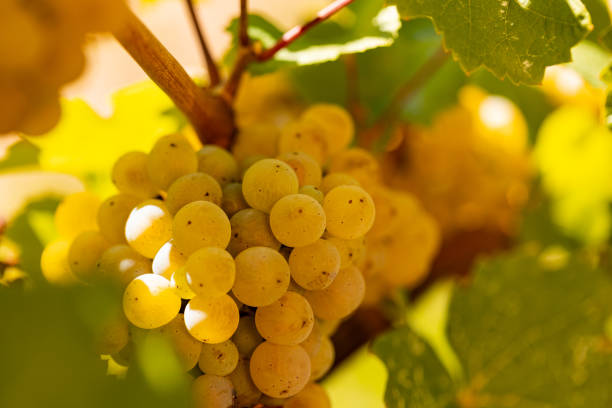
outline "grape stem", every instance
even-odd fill
[[[257,61],[266,61],[274,57],[275,54],[282,49],[288,46],[313,27],[329,18],[342,9],[355,1],[356,0],[337,0],[319,11],[315,18],[302,25],[296,26],[287,31],[283,35],[274,46],[257,54]]]
[[[248,32],[248,5],[247,0],[240,0],[240,9],[239,32],[239,40],[240,46],[244,47],[248,46],[250,42]]]
[[[227,147],[231,144],[235,130],[232,110],[228,103],[221,97],[213,94],[210,90],[199,88],[180,64],[140,20],[137,16],[127,9],[124,24],[112,33],[123,47],[148,75],[173,101],[176,105],[188,118],[202,142]]]
[[[217,86],[221,81],[220,75],[216,64],[211,54],[203,29],[196,12],[194,4],[194,0],[185,0],[190,16],[197,34],[198,40],[205,60],[211,88]]]

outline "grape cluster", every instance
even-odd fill
[[[194,372],[193,393],[197,407],[248,407],[261,403],[269,406],[302,407],[325,407],[330,405],[324,390],[314,382],[324,376],[334,362],[334,347],[329,337],[342,319],[354,312],[364,299],[366,287],[361,268],[365,260],[366,235],[375,227],[375,200],[355,178],[335,170],[353,170],[352,149],[347,149],[355,131],[349,114],[337,106],[324,104],[311,106],[265,147],[270,155],[261,155],[261,141],[240,135],[233,153],[209,144],[196,151],[181,133],[161,137],[149,152],[128,152],[117,160],[112,171],[112,180],[119,192],[101,203],[95,195],[84,191],[67,197],[56,210],[55,219],[60,238],[46,247],[41,260],[43,273],[49,281],[63,283],[109,279],[123,286],[123,315],[109,323],[100,340],[100,353],[111,354],[118,364],[127,364],[134,349],[150,332],[168,337],[186,371]],[[236,161],[236,150],[245,157]]]
[[[61,87],[77,78],[83,71],[85,64],[85,58],[82,48],[88,33],[112,30],[121,21],[123,12],[122,0],[3,0],[0,4],[0,91],[0,134],[17,131],[33,135],[41,134],[50,129],[56,124],[60,117],[59,92]]]

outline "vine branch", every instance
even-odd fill
[[[248,32],[248,0],[240,0],[240,9],[239,32],[239,38],[240,46],[244,47],[248,46],[250,42]]]
[[[220,83],[220,75],[216,64],[211,54],[203,29],[196,12],[194,4],[194,0],[185,0],[188,10],[196,32],[205,61],[210,82],[210,86],[214,87]]]
[[[123,47],[149,76],[173,101],[176,105],[188,118],[202,142],[215,144],[226,147],[230,145],[234,132],[233,114],[231,108],[224,99],[213,94],[209,90],[199,88],[179,63],[139,19],[131,10],[126,10],[126,16],[124,24],[112,33]]]

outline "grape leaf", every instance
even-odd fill
[[[26,141],[20,140],[13,144],[8,148],[5,156],[0,161],[0,172],[4,172],[16,168],[28,166],[32,166],[38,164],[38,157],[40,152],[37,147]]]
[[[589,13],[582,3],[576,0],[469,0],[465,1],[451,0],[392,0],[397,5],[401,16],[405,18],[419,17],[423,16],[432,18],[437,29],[443,33],[446,47],[450,50],[466,72],[471,73],[482,65],[501,78],[507,77],[515,83],[537,84],[542,80],[546,67],[571,60],[570,49],[587,34],[592,27]]]
[[[612,406],[612,394],[609,387],[609,374],[612,370],[612,349],[609,338],[604,336],[604,326],[612,311],[612,280],[609,272],[588,265],[577,256],[568,255],[560,259],[519,251],[487,261],[478,267],[469,286],[455,289],[450,305],[448,334],[449,340],[462,366],[463,375],[453,381],[431,347],[406,326],[384,334],[373,343],[373,350],[385,363],[389,371],[386,400],[389,407],[439,408],[464,407],[497,408],[504,406],[525,408],[548,407],[563,408]]]

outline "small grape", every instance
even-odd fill
[[[364,259],[366,252],[365,238],[362,237],[351,240],[347,240],[340,238],[330,236],[325,239],[332,243],[338,250],[340,257],[340,267],[343,268],[353,265],[357,265]]]
[[[56,210],[54,218],[56,228],[60,236],[71,240],[84,231],[93,230],[97,229],[97,222],[96,220],[98,209],[100,205],[100,200],[95,194],[87,192],[79,192],[68,196],[60,203]]]
[[[329,164],[328,170],[330,174],[337,173],[347,173],[360,183],[364,185],[368,185],[373,183],[377,183],[380,179],[380,170],[378,160],[368,151],[364,149],[355,147],[341,152],[333,156]]]
[[[244,175],[242,184],[244,197],[247,203],[252,207],[267,213],[271,210],[272,206],[281,198],[287,195],[297,193],[299,186],[298,178],[292,168],[284,162],[276,159],[264,159],[257,162],[247,169]]]
[[[59,239],[49,243],[44,249],[41,255],[41,269],[44,277],[49,283],[60,285],[69,285],[77,282],[77,278],[73,273],[68,259],[68,255],[71,244],[70,241],[63,239]]]
[[[231,381],[227,378],[208,374],[204,374],[195,379],[192,385],[192,390],[194,405],[195,408],[233,408],[233,401],[234,387]]]
[[[312,244],[294,249],[289,258],[289,262],[292,278],[302,287],[308,290],[320,290],[329,286],[333,281],[337,275],[340,269],[341,261],[340,254],[335,245],[327,240],[319,239]]]
[[[262,394],[260,390],[254,385],[249,369],[249,359],[245,357],[241,357],[236,368],[227,378],[229,378],[234,386],[236,399],[236,406],[241,407],[251,407],[258,401]]]
[[[304,295],[311,305],[315,315],[320,318],[330,320],[339,319],[347,316],[357,309],[364,297],[365,291],[365,284],[364,279],[359,269],[353,266],[341,270],[331,284],[323,290],[307,291]]]
[[[329,337],[333,335],[336,331],[342,322],[342,320],[340,319],[328,320],[321,319],[317,319],[317,322],[320,329],[322,335]]]
[[[98,260],[97,264],[98,274],[102,277],[114,280],[124,285],[128,285],[133,279],[141,275],[151,272],[151,261],[138,253],[133,249],[126,245],[115,245],[105,250]]]
[[[159,275],[151,274],[144,274],[136,278],[128,284],[123,296],[123,308],[125,315],[134,326],[146,329],[152,329],[165,325],[175,318],[179,312],[181,305],[181,299],[175,291],[168,280]]]
[[[320,186],[322,176],[321,168],[317,161],[307,154],[302,152],[295,151],[284,153],[278,156],[278,159],[283,161],[291,167],[297,175],[300,187],[306,185]]]
[[[237,161],[229,152],[222,148],[214,145],[205,146],[197,152],[198,167],[198,171],[208,174],[217,180],[217,182],[222,186],[226,186],[225,185],[239,180],[239,171]]]
[[[175,180],[184,175],[197,172],[198,162],[195,152],[185,137],[179,134],[172,134],[160,138],[155,144],[148,156],[146,166],[147,172],[150,179],[155,186],[162,190],[166,190]]]
[[[375,209],[373,200],[367,192],[360,187],[344,185],[336,187],[326,194],[323,205],[327,219],[327,229],[330,234],[337,237],[345,239],[354,239],[365,235],[373,225],[375,216]]]
[[[269,305],[258,308],[255,315],[255,320],[256,326],[259,332],[266,340],[276,344],[289,345],[296,345],[304,341],[309,335],[312,329],[314,322],[314,316],[311,308],[307,300],[302,296],[294,292],[287,291],[281,298]]]
[[[275,237],[284,245],[292,247],[299,247],[311,244],[318,240],[322,235],[325,230],[326,224],[326,215],[322,207],[316,200],[309,196],[301,194],[292,194],[281,198],[273,207],[270,213],[270,225]]]
[[[110,245],[98,231],[85,231],[75,238],[70,247],[68,254],[68,260],[73,274],[83,281],[90,281],[96,278],[97,262],[102,254]]]
[[[153,330],[153,331],[163,336],[170,341],[185,371],[188,371],[195,367],[200,357],[203,348],[203,344],[190,335],[186,328],[183,314],[179,314],[167,324],[158,328]]]
[[[304,389],[294,396],[288,399],[284,405],[285,408],[331,408],[331,402],[325,390],[319,385],[315,383],[309,383],[304,388]]]
[[[103,324],[99,327],[95,337],[95,348],[97,353],[102,354],[114,354],[120,352],[127,344],[129,340],[129,328],[127,320],[122,316],[111,319]]]
[[[318,203],[322,205],[324,200],[324,196],[323,192],[316,187],[311,185],[307,185],[300,187],[299,192],[297,193],[307,195],[315,199]]]
[[[260,155],[267,157],[273,157],[277,155],[277,145],[280,132],[276,126],[266,123],[256,123],[245,127],[241,127],[232,150],[235,158],[239,161],[251,156]]]
[[[221,376],[226,376],[233,372],[237,365],[239,360],[239,353],[237,347],[230,339],[221,343],[215,344],[203,344],[201,353],[199,358],[198,365],[203,373]]]
[[[315,159],[318,163],[323,164],[326,160],[328,153],[327,143],[323,134],[324,130],[314,122],[297,121],[289,124],[284,127],[278,141],[278,150],[279,154],[294,152],[303,152]]]
[[[270,158],[269,156],[261,155],[252,155],[254,156],[250,156],[246,157],[240,161],[239,166],[240,170],[241,178],[244,178],[244,175],[249,168],[256,163],[262,160]]]
[[[236,279],[232,290],[234,294],[240,301],[249,306],[265,306],[271,304],[282,296],[286,291],[288,287],[290,279],[290,274],[289,267],[285,258],[276,251],[270,248],[264,247],[252,247],[243,251],[235,258],[236,268]]]
[[[239,211],[230,218],[231,229],[231,238],[227,249],[232,255],[236,255],[247,248],[257,246],[263,246],[278,250],[282,244],[275,238],[270,228],[269,217],[266,213],[259,210],[250,208]]]
[[[232,338],[232,340],[237,347],[241,355],[250,356],[254,350],[263,340],[256,327],[255,320],[253,316],[242,316],[240,319],[237,329]]]
[[[216,205],[207,201],[196,201],[186,205],[177,212],[173,221],[174,243],[184,254],[189,255],[199,249],[204,247],[211,246],[222,248],[226,248],[230,240],[231,230],[231,226],[226,214]]]
[[[175,214],[185,205],[192,202],[201,200],[211,202],[217,205],[221,205],[222,191],[220,186],[216,180],[208,174],[202,173],[192,173],[180,177],[173,182],[169,187],[166,199],[166,204],[170,213]]]
[[[318,352],[321,346],[322,342],[323,335],[320,328],[319,323],[315,320],[312,329],[308,337],[303,341],[299,344],[308,354],[311,359],[312,359],[314,355]]]
[[[267,395],[277,398],[287,398],[295,395],[304,388],[307,383],[310,376],[311,370],[310,358],[304,349],[299,346],[278,345],[267,341],[260,344],[253,353],[250,360],[250,369],[251,377],[258,389]]]
[[[331,173],[322,178],[320,189],[325,195],[334,188],[339,186],[346,185],[351,185],[360,186],[360,183],[353,177],[348,174],[344,173]]]
[[[184,267],[190,287],[197,296],[204,297],[217,297],[225,294],[230,291],[234,283],[235,277],[235,262],[231,255],[225,250],[215,247],[206,247],[196,251],[190,255]]]
[[[125,232],[125,224],[133,208],[139,204],[140,200],[136,197],[125,194],[118,194],[108,198],[100,205],[97,216],[97,225],[102,235],[106,238],[109,243],[116,244],[121,244],[126,243]]]
[[[172,236],[172,217],[168,211],[166,206],[161,200],[147,200],[136,206],[129,215],[125,225],[125,234],[128,244],[138,252],[148,258],[152,259],[159,250]]]
[[[176,290],[179,296],[183,299],[191,299],[196,296],[195,292],[192,290],[187,280],[186,271],[184,267],[180,267],[173,273],[170,280],[171,284]]]
[[[329,337],[323,335],[319,349],[311,358],[311,372],[310,381],[315,381],[323,377],[329,370],[332,366],[335,358],[335,351],[334,346]]]
[[[147,170],[147,160],[148,156],[145,152],[134,151],[126,153],[119,158],[115,163],[112,170],[112,181],[120,192],[126,194],[145,199],[153,197],[157,194],[158,190],[153,184],[149,177]]]
[[[152,268],[153,273],[163,276],[167,279],[171,279],[172,275],[185,264],[187,259],[183,254],[174,244],[173,240],[168,240],[158,251],[153,259]]]
[[[239,313],[235,302],[227,295],[223,295],[215,298],[206,298],[196,297],[189,301],[185,310],[185,323],[188,330],[191,335],[202,342],[211,344],[220,343],[230,339],[236,330],[239,319]]]
[[[319,103],[311,106],[301,114],[301,121],[314,123],[322,129],[322,134],[325,140],[328,151],[332,155],[341,151],[347,147],[351,142],[353,138],[355,129],[353,121],[350,115],[346,110],[339,106],[330,104]]]
[[[230,183],[225,185],[222,191],[222,198],[221,207],[229,217],[233,216],[236,213],[241,210],[248,208],[248,205],[245,200],[242,193],[242,184],[238,183]]]

